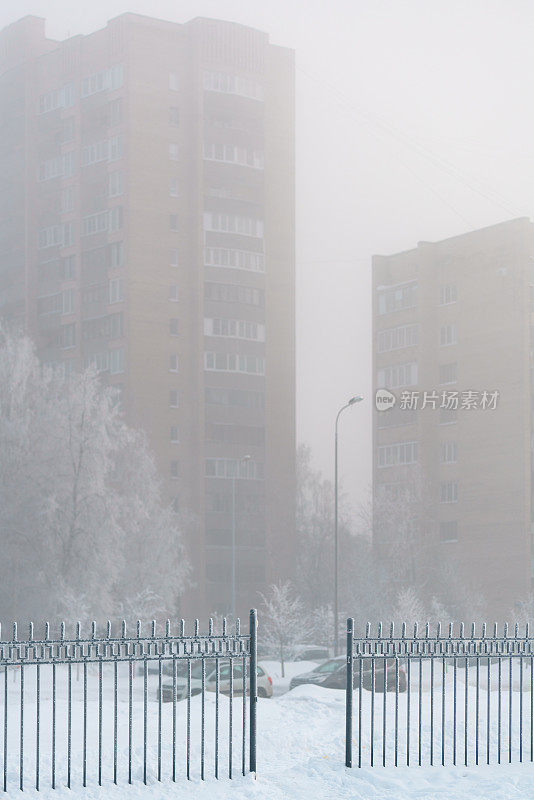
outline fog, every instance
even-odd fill
[[[99,29],[111,18],[128,10],[182,23],[198,15],[233,20],[268,32],[273,43],[296,49],[297,70],[297,323],[298,439],[311,444],[317,466],[330,476],[333,472],[333,423],[336,411],[351,394],[371,395],[370,257],[374,253],[392,253],[415,246],[419,240],[437,240],[513,217],[532,214],[534,165],[532,150],[533,111],[531,102],[533,83],[531,36],[534,9],[529,1],[411,2],[226,2],[122,2],[92,3],[27,0],[16,3],[9,0],[0,7],[0,28],[29,13],[47,18],[47,36],[58,39]],[[353,410],[342,422],[341,479],[355,504],[367,494],[371,471],[371,401]]]

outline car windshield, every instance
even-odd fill
[[[313,670],[313,672],[322,673],[331,673],[335,671],[340,668],[344,662],[337,660],[330,660],[320,665]]]

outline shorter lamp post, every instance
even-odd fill
[[[231,587],[231,611],[232,617],[235,621],[236,615],[236,507],[236,478],[241,464],[251,459],[251,455],[247,454],[236,460],[234,473],[232,477],[232,544],[231,542],[232,558]]]
[[[334,482],[335,494],[334,525],[334,653],[337,657],[339,648],[338,639],[338,423],[341,413],[347,408],[363,400],[362,395],[356,395],[351,398],[337,413],[335,424],[335,478]]]

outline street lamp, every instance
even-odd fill
[[[235,621],[236,615],[236,516],[235,512],[236,490],[236,480],[237,474],[242,463],[251,459],[251,455],[247,454],[236,460],[235,465],[235,469],[232,478],[232,542],[231,546],[232,550],[232,566],[231,589],[231,611],[232,617]]]
[[[334,655],[338,656],[338,423],[341,413],[347,408],[363,400],[362,395],[356,395],[351,398],[337,413],[335,424],[335,498],[334,525],[334,547],[335,551],[334,556]]]

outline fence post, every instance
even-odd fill
[[[346,756],[345,763],[346,767],[352,767],[352,744],[353,722],[353,642],[354,622],[354,618],[347,618],[347,639],[346,643],[347,651],[346,684]]]
[[[250,644],[250,699],[249,730],[249,768],[250,772],[256,773],[256,737],[257,729],[256,722],[257,700],[257,613],[256,609],[251,609],[249,620]]]

